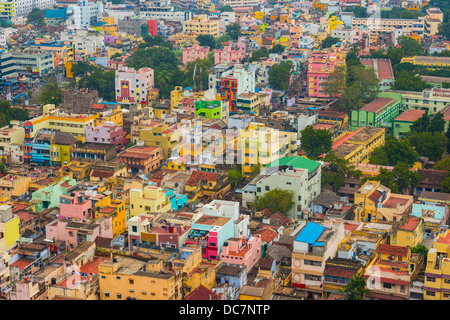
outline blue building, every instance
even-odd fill
[[[186,195],[178,194],[174,193],[173,190],[168,189],[164,189],[165,192],[166,190],[166,196],[169,200],[171,203],[171,211],[176,211],[181,208],[187,205],[187,197]]]

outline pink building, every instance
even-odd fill
[[[150,68],[142,68],[137,71],[135,69],[126,67],[119,67],[115,74],[115,89],[116,101],[125,104],[130,104],[139,103],[143,105],[147,105],[149,92],[154,86],[154,70]]]
[[[148,20],[148,34],[152,36],[156,36],[157,34],[157,21],[155,20]]]
[[[112,217],[103,217],[93,222],[87,222],[70,220],[62,218],[46,225],[45,229],[46,235],[46,239],[52,240],[56,242],[63,241],[66,243],[66,248],[75,248],[84,241],[94,241],[99,236],[103,238],[113,239]]]
[[[186,47],[182,49],[182,61],[185,66],[188,62],[194,62],[198,59],[207,59],[210,48],[208,47],[203,47],[198,45],[194,45],[190,47]]]
[[[316,51],[318,52],[313,52],[309,60],[308,66],[307,79],[307,92],[309,97],[327,98],[329,97],[325,89],[325,83],[328,79],[329,75],[334,71],[337,66],[341,65],[345,65],[345,55],[340,54],[333,51]]]
[[[60,196],[60,215],[67,218],[83,220],[91,218],[92,205],[92,201],[88,198],[78,192],[74,192],[76,193],[72,193],[65,195]]]
[[[125,142],[123,127],[119,126],[115,122],[106,121],[103,125],[95,126],[96,127],[88,126],[86,128],[86,142],[98,143],[107,144],[115,144],[120,151],[123,147]]]
[[[238,48],[232,46],[228,46],[221,49],[215,49],[213,50],[214,54],[214,64],[231,63],[238,63],[243,59],[245,59],[246,55],[245,48],[240,47]]]
[[[222,252],[220,256],[220,260],[224,263],[245,265],[247,268],[247,272],[251,271],[254,265],[258,262],[261,257],[261,248],[262,242],[261,237],[257,236],[251,237],[249,238],[244,236],[239,238],[231,238],[227,240],[228,246],[224,245],[222,248]]]

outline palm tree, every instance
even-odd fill
[[[366,288],[366,281],[363,276],[359,275],[355,275],[350,281],[348,285],[343,289],[340,292],[344,294],[348,297],[349,300],[365,300],[365,297],[369,296],[372,292],[370,290]]]

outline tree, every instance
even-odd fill
[[[274,47],[269,50],[269,53],[274,53],[279,54],[284,52],[286,48],[286,47],[280,44],[276,44]]]
[[[435,162],[441,159],[444,152],[445,152],[448,141],[445,135],[441,132],[415,132],[408,136],[408,139],[412,147],[414,147],[416,151],[419,155],[428,157],[430,160]]]
[[[30,24],[37,26],[39,28],[45,25],[45,13],[44,11],[39,9],[40,8],[33,8],[31,12],[29,14],[27,18],[27,23]]]
[[[337,157],[334,152],[331,151],[325,156],[323,160],[325,164],[322,168],[322,179],[321,181],[322,185],[330,185],[335,193],[344,185],[346,177],[353,177],[358,179],[362,176],[362,172],[359,170],[355,170],[354,166],[349,164],[349,160]]]
[[[446,149],[447,153],[450,153],[450,120],[449,122],[446,133],[445,134],[445,135],[447,139],[447,144]]]
[[[440,192],[446,193],[450,193],[450,175],[448,174],[446,178],[441,184],[440,186],[441,188]]]
[[[293,197],[295,192],[291,190],[283,190],[278,187],[265,193],[262,197],[258,197],[252,204],[253,210],[254,208],[257,212],[266,208],[273,212],[279,212],[285,215],[294,205]]]
[[[237,183],[243,179],[243,175],[241,171],[234,169],[229,171],[228,172],[228,178],[232,187],[236,186]]]
[[[258,163],[256,164],[251,167],[250,175],[253,179],[255,177],[260,173],[261,169],[261,165]]]
[[[394,90],[401,90],[421,92],[425,89],[431,87],[416,74],[413,72],[405,70],[402,70],[396,75],[393,87]]]
[[[219,8],[220,13],[221,12],[234,12],[233,8],[229,5],[226,5]]]
[[[301,132],[301,146],[305,153],[307,157],[313,159],[317,159],[320,155],[328,153],[331,149],[332,143],[333,141],[332,134],[329,130],[321,129],[315,130],[312,126],[308,126],[303,130]]]
[[[41,104],[44,105],[49,104],[53,104],[56,106],[61,104],[62,100],[62,91],[58,84],[58,83],[55,77],[52,77],[49,81],[43,88],[40,94],[39,99]]]
[[[7,168],[5,163],[3,162],[5,161],[1,161],[0,164],[0,173],[3,174],[7,172]]]
[[[226,34],[222,36],[221,36],[218,38],[216,38],[215,43],[216,49],[224,47],[223,46],[223,44],[224,42],[228,42],[232,40],[230,36]]]
[[[449,39],[450,39],[450,22],[442,22],[444,23],[440,23],[438,27],[438,34],[443,36],[444,38]]]
[[[400,161],[412,166],[418,159],[418,155],[410,144],[408,140],[397,140],[394,136],[389,136],[386,140],[384,146],[379,147],[374,150],[368,161],[372,164],[389,166],[393,166]]]
[[[231,23],[233,24],[228,24],[226,27],[226,33],[230,38],[234,40],[238,40],[238,39],[241,34],[241,27],[240,25],[236,23]]]
[[[74,77],[82,76],[90,72],[94,71],[97,67],[87,62],[83,61],[78,61],[72,64],[71,72],[72,72]]]
[[[115,101],[115,70],[110,70],[106,71],[100,68],[90,74],[84,76],[79,80],[78,85],[79,88],[87,88],[91,90],[97,90],[98,96],[102,98],[106,101]]]
[[[444,116],[441,112],[437,112],[433,117],[430,122],[429,132],[444,132],[445,128],[445,123]]]
[[[325,82],[324,84],[326,93],[331,97],[336,98],[334,97],[339,97],[343,95],[346,87],[345,78],[345,67],[343,66],[339,66],[335,68],[335,69],[329,76]]]
[[[266,47],[262,47],[252,52],[252,56],[250,57],[249,62],[259,61],[259,60],[263,59],[267,59],[269,55],[269,51]]]
[[[148,35],[144,38],[144,42],[143,42],[139,44],[139,48],[145,48],[157,46],[169,48],[167,49],[171,50],[173,49],[173,44],[165,40],[162,36],[158,35],[154,36]]]
[[[410,131],[413,132],[426,132],[429,130],[430,124],[430,118],[427,111],[421,117],[414,121],[410,128]]]
[[[340,40],[340,39],[335,37],[329,36],[327,36],[322,42],[322,47],[323,49],[332,47],[335,44],[341,41]]]
[[[198,35],[196,39],[199,42],[200,46],[206,47],[210,47],[211,50],[215,49],[216,44],[213,36],[208,34],[200,35]]]
[[[416,245],[418,246],[414,246],[410,248],[412,253],[422,254],[422,255],[426,256],[429,250],[427,247],[421,244]]]
[[[416,19],[424,14],[421,11],[417,10],[409,10],[405,8],[401,7],[395,7],[390,10],[382,10],[381,13],[381,18],[392,19]]]
[[[122,57],[122,54],[118,52],[114,53],[110,58],[110,59],[114,59]]]
[[[425,52],[423,44],[419,42],[412,38],[404,36],[400,36],[398,39],[399,44],[403,50],[404,57],[405,56],[410,56],[423,55]]]
[[[365,297],[369,296],[372,292],[370,290],[366,288],[366,281],[363,276],[359,275],[355,275],[355,276],[351,278],[349,284],[339,291],[344,294],[348,297],[349,300],[365,300]]]
[[[434,165],[433,169],[435,170],[446,171],[450,171],[450,158],[445,158],[440,160]]]
[[[198,59],[194,62],[188,62],[185,69],[184,74],[184,80],[181,84],[185,87],[194,87],[194,69],[195,71],[195,84],[198,88],[202,83],[202,89],[208,88],[209,74],[213,66],[213,62],[209,59]]]
[[[278,64],[273,65],[269,72],[269,83],[272,88],[276,90],[287,90],[289,86],[289,81],[291,69],[292,69],[293,65],[291,61],[287,60],[288,61],[283,61]]]

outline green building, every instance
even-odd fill
[[[404,134],[410,131],[410,128],[414,121],[415,121],[421,117],[427,111],[423,110],[419,110],[409,109],[405,111],[395,119],[393,120],[392,125],[392,134],[397,138],[402,138]]]
[[[207,101],[201,100],[195,102],[195,115],[197,115],[204,118],[213,119],[222,119],[222,102],[218,100]]]
[[[401,107],[401,100],[393,98],[387,97],[380,97],[358,110],[352,110],[350,116],[350,129],[354,131],[361,127],[369,126],[390,128],[393,120],[399,116]]]
[[[52,184],[46,187],[33,192],[32,197],[32,202],[35,206],[35,211],[39,213],[40,212],[47,208],[59,207],[60,203],[60,195],[66,195],[69,189],[77,183],[76,180],[69,177],[65,177],[62,181]]]

